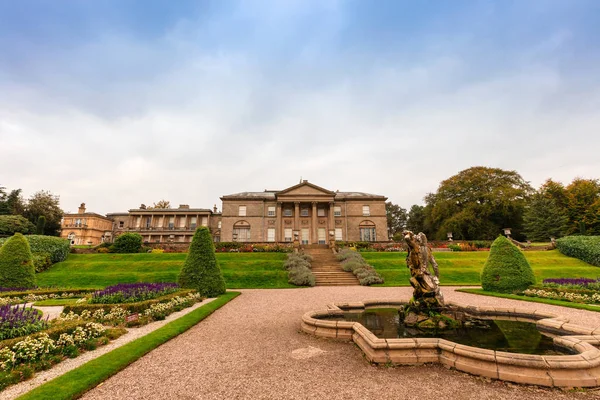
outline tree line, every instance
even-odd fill
[[[566,186],[559,182],[549,179],[536,190],[515,171],[508,171],[496,168],[480,167],[471,167],[441,182],[436,192],[427,194],[424,198],[425,205],[412,205],[408,211],[400,206],[391,202],[386,203],[389,233],[396,240],[401,239],[401,232],[405,229],[425,233],[430,239],[445,240],[449,231],[455,240],[492,240],[502,233],[503,228],[510,228],[513,237],[519,240],[545,241],[567,235],[600,235],[600,183],[598,179],[576,178]]]
[[[15,189],[8,191],[6,187],[0,186],[0,235],[11,235],[16,232],[25,233],[33,233],[56,236],[60,235],[61,224],[61,220],[64,213],[59,204],[59,196],[55,195],[48,191],[40,190],[27,199],[23,198],[21,189]]]

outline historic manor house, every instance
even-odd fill
[[[338,241],[388,241],[388,235],[385,205],[386,197],[367,193],[331,191],[315,185],[305,180],[299,184],[280,191],[268,190],[261,192],[245,192],[222,196],[222,212],[217,212],[217,208],[191,208],[187,205],[181,205],[177,208],[161,209],[148,208],[144,206],[121,213],[110,213],[105,216],[86,212],[84,203],[77,214],[64,214],[61,236],[70,239],[72,244],[86,244],[97,245],[104,241],[111,241],[122,232],[138,232],[146,243],[189,243],[198,225],[209,227],[215,241],[262,242],[291,242],[296,238],[303,244],[327,244],[333,238]]]

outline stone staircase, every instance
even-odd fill
[[[359,285],[358,279],[350,272],[344,272],[332,251],[326,247],[306,246],[304,249],[305,253],[309,254],[313,257],[312,266],[312,271],[316,279],[316,286],[340,286]]]

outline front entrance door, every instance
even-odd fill
[[[318,244],[326,244],[326,229],[324,228],[318,228]]]
[[[305,228],[304,227],[301,231],[301,243],[304,244],[309,244],[310,238],[309,229]]]

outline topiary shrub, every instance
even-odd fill
[[[196,231],[190,245],[186,259],[178,278],[178,283],[181,287],[195,289],[204,296],[209,297],[213,297],[225,293],[226,289],[225,283],[219,266],[215,256],[215,251],[213,241],[208,227],[200,227]]]
[[[482,286],[485,291],[489,291],[507,293],[522,291],[535,284],[535,277],[532,269],[522,252],[506,238],[500,235],[492,244],[488,257],[484,265],[481,277]]]
[[[138,253],[142,248],[142,242],[143,240],[141,235],[137,233],[128,232],[120,235],[115,239],[114,243],[111,247],[112,252],[117,253]]]
[[[35,288],[35,271],[30,247],[28,242],[22,234],[17,233],[6,241],[6,242],[0,249],[0,287],[11,288]]]

